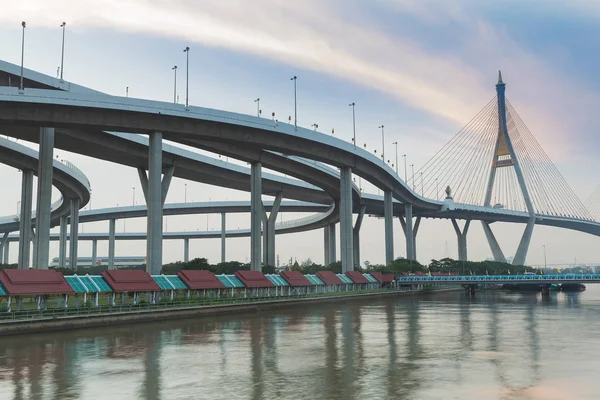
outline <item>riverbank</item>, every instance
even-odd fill
[[[134,308],[130,306],[127,310],[117,307],[97,310],[93,308],[77,309],[75,314],[72,309],[67,311],[58,309],[42,314],[31,313],[31,316],[25,319],[15,319],[0,321],[0,336],[47,332],[64,330],[94,328],[135,323],[142,323],[228,314],[245,313],[253,313],[274,309],[296,307],[325,303],[369,300],[393,296],[407,296],[428,294],[434,292],[463,290],[459,288],[438,288],[415,291],[399,291],[393,290],[362,293],[358,292],[339,292],[334,295],[326,294],[313,297],[273,298],[237,300],[231,303],[215,302],[215,304],[193,305],[178,305],[159,308],[154,305],[150,305]]]

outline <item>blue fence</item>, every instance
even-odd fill
[[[470,284],[485,283],[560,283],[570,282],[577,283],[581,282],[596,283],[600,283],[600,274],[562,274],[558,275],[502,275],[494,276],[490,275],[456,276],[400,276],[395,279],[400,284],[446,284],[455,283],[459,284],[466,283]]]

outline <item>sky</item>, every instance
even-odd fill
[[[584,202],[600,183],[596,114],[600,104],[600,82],[596,71],[600,56],[600,3],[589,0],[541,0],[496,2],[424,0],[308,0],[293,2],[285,0],[56,0],[50,4],[42,0],[28,0],[4,5],[0,14],[0,59],[19,64],[21,56],[21,21],[27,21],[24,66],[56,77],[61,55],[61,22],[67,22],[63,78],[109,94],[142,98],[165,101],[173,101],[173,65],[178,65],[177,93],[183,103],[185,95],[185,47],[189,45],[189,104],[250,114],[256,113],[255,99],[259,97],[263,115],[285,120],[293,114],[294,98],[292,76],[298,76],[298,124],[305,127],[318,124],[319,130],[349,141],[352,136],[352,113],[347,104],[355,101],[357,142],[380,154],[382,143],[378,126],[385,125],[385,154],[393,155],[392,143],[398,141],[398,149],[417,170],[494,97],[498,71],[502,70],[509,100],[580,199]],[[139,202],[143,199],[136,170],[56,150],[56,154],[80,167],[93,184],[92,207],[96,209]],[[528,258],[530,264],[544,264],[543,245],[547,245],[547,263],[600,262],[599,239],[582,233],[537,226],[534,231]],[[447,256],[457,258],[456,236],[449,220],[422,222],[417,241],[417,257],[422,263]],[[277,251],[282,263],[290,259],[323,261],[323,236],[320,231],[278,236]],[[250,194],[174,179],[166,202],[182,202],[187,191],[187,201],[249,200]],[[361,261],[384,262],[383,219],[366,218],[361,231]],[[15,169],[0,165],[4,185],[0,199],[0,215],[13,214],[20,197],[20,174]],[[219,215],[167,218],[166,230],[220,229]],[[514,254],[524,225],[494,224],[494,228],[506,256]],[[469,258],[477,261],[492,257],[479,223],[475,223],[468,233]],[[190,256],[218,261],[220,248],[216,239],[191,241]],[[228,258],[246,262],[249,256],[249,239],[232,239],[228,241]],[[116,245],[117,255],[144,255],[144,242],[121,242]],[[164,246],[164,262],[183,259],[183,242],[167,242]],[[144,218],[117,222],[117,230],[145,231]],[[395,256],[405,256],[404,239],[399,222],[395,221]],[[249,214],[229,216],[227,228],[249,228]],[[109,223],[91,223],[79,229],[85,232],[106,231]],[[80,256],[91,255],[91,243],[81,243]],[[99,256],[107,255],[107,243],[99,244]],[[51,244],[51,257],[58,256],[58,245]],[[377,188],[364,183],[366,192],[377,193]],[[16,245],[11,251],[11,261],[17,259]],[[298,216],[284,213],[283,220]]]

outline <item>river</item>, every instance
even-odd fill
[[[381,300],[346,301],[307,308],[156,323],[0,338],[0,399],[162,399],[482,399],[574,399],[600,399],[600,286],[588,285],[587,291],[573,294],[553,293],[547,299],[536,293],[477,292],[474,297],[458,292],[396,296]]]

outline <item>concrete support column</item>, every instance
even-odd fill
[[[36,252],[36,258],[34,267],[40,269],[47,269],[49,261],[49,242],[51,215],[52,182],[53,166],[54,133],[54,128],[40,128],[38,175],[37,203],[36,210],[36,240],[35,244]]]
[[[329,259],[330,263],[335,263],[337,260],[337,253],[336,249],[337,244],[336,237],[336,224],[331,224],[329,227]]]
[[[330,255],[331,251],[330,250],[330,241],[329,243],[330,237],[330,231],[329,233],[330,226],[328,225],[324,227],[324,266],[328,266],[331,262]]]
[[[361,205],[358,216],[353,229],[353,253],[354,251],[353,260],[355,268],[357,270],[360,266],[360,231],[362,223],[366,209],[366,205]]]
[[[97,265],[97,241],[95,238],[92,242],[92,253],[91,266],[94,267]]]
[[[413,205],[410,203],[405,203],[405,231],[407,259],[412,260],[416,260],[415,250],[414,243],[413,218]]]
[[[417,216],[415,220],[415,222],[413,226],[413,252],[414,258],[416,261],[417,257],[417,241],[416,241],[419,228],[421,220],[421,216]]]
[[[60,216],[60,226],[59,249],[59,267],[64,268],[66,267],[67,243],[67,216]]]
[[[115,239],[116,223],[116,219],[109,219],[109,234],[108,257],[108,269],[111,270],[115,268],[114,264],[115,252]],[[146,266],[148,270],[148,260],[147,260],[147,264]]]
[[[464,226],[462,232],[458,224],[454,218],[452,218],[451,221],[457,235],[459,261],[468,261],[467,250],[467,235],[471,220],[467,219]]]
[[[189,262],[189,239],[187,238],[185,239],[184,240],[184,262]]]
[[[353,232],[352,209],[352,171],[350,167],[342,167],[340,171],[340,243],[342,267],[342,272],[351,271],[354,269],[353,255]]]
[[[392,191],[384,191],[384,210],[385,232],[385,255],[386,265],[390,265],[394,259],[394,253],[393,230],[393,206]]]
[[[274,267],[276,266],[275,234],[275,225],[279,210],[282,199],[282,194],[280,191],[276,196],[270,213],[268,218],[263,208],[264,219],[263,217],[264,229],[264,249],[263,247],[264,255],[264,265],[268,265]]]
[[[148,214],[147,219],[147,250],[146,254],[147,260],[146,271],[152,275],[156,275],[160,274],[162,267],[162,227],[163,191],[161,179],[162,173],[162,134],[158,132],[154,132],[149,135],[149,151],[148,172],[147,203]]]
[[[19,269],[25,269],[29,268],[30,262],[30,248],[32,220],[32,204],[33,182],[33,171],[23,171],[22,174],[21,200],[20,204],[19,235],[19,243],[18,266]]]
[[[9,232],[5,232],[2,237],[0,241],[0,263],[4,264],[8,264],[8,250],[9,244],[8,240]]]
[[[482,226],[487,240],[489,244],[495,261],[500,262],[506,263],[506,259],[494,234],[489,223],[490,222],[482,221]]]
[[[535,214],[532,214],[529,219],[524,232],[513,261],[513,265],[525,265],[526,259],[527,254],[529,246],[536,220]]]
[[[80,199],[72,199],[71,202],[70,227],[70,233],[69,237],[70,249],[69,254],[70,264],[70,268],[75,270],[77,269],[78,251],[78,235],[79,219],[79,215]]]
[[[258,162],[251,165],[251,270],[261,271],[261,225],[263,218],[262,202],[261,197],[262,192],[261,177],[261,163]]]
[[[221,263],[227,262],[226,261],[226,213],[221,213]]]

